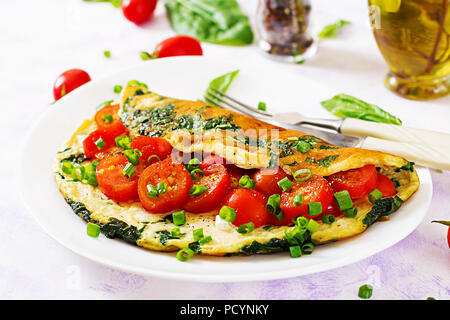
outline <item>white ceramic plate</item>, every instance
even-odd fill
[[[199,99],[213,78],[239,68],[240,72],[229,90],[234,95],[256,105],[260,101],[266,102],[270,110],[296,110],[311,116],[331,117],[320,107],[319,102],[337,93],[308,79],[281,73],[275,69],[260,69],[197,57],[176,57],[146,62],[132,68],[87,84],[64,97],[47,111],[30,131],[25,143],[22,157],[20,185],[25,203],[42,227],[55,239],[78,254],[97,262],[126,271],[152,276],[176,279],[223,282],[264,280],[284,278],[320,272],[353,263],[390,247],[410,234],[421,222],[431,201],[432,189],[431,178],[428,169],[418,168],[421,185],[419,191],[392,216],[390,222],[376,223],[360,236],[316,248],[314,254],[297,259],[290,258],[288,253],[237,257],[206,257],[198,256],[186,263],[179,262],[173,253],[152,252],[117,240],[111,240],[102,235],[98,239],[86,236],[86,223],[72,212],[55,185],[51,168],[56,152],[62,148],[64,142],[83,120],[93,116],[96,106],[102,102],[118,96],[113,93],[113,85],[124,84],[134,79],[147,83],[150,89],[163,95],[192,100]]]

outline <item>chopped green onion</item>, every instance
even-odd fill
[[[335,220],[335,219],[334,215],[328,214],[324,215],[323,214],[322,221],[326,224],[327,224],[331,225]]]
[[[341,191],[334,193],[334,197],[339,207],[339,209],[343,211],[344,210],[349,209],[353,207],[353,203],[349,193],[347,190],[342,190],[344,191]]]
[[[163,182],[159,182],[161,183],[158,183],[156,188],[158,193],[158,195],[160,195],[166,193],[167,189],[167,183]]]
[[[88,184],[94,186],[98,186],[98,182],[96,176],[96,165],[93,161],[92,163],[86,166],[85,168],[85,172],[84,177]]]
[[[122,91],[123,87],[120,85],[115,85],[113,90],[115,94],[116,93],[118,94]]]
[[[150,184],[148,184],[147,187],[147,196],[151,197],[149,198],[154,198],[154,199],[158,198],[158,190],[154,185]]]
[[[286,177],[276,183],[278,184],[278,186],[283,190],[281,191],[286,191],[292,187],[293,185],[293,183],[289,180],[290,179]]]
[[[114,119],[113,120],[113,116],[109,113],[102,116],[103,123],[104,121],[107,124],[112,123]]]
[[[314,245],[311,243],[307,243],[302,246],[302,250],[303,254],[304,254],[308,255],[313,253],[314,249]]]
[[[302,256],[302,251],[300,246],[298,245],[294,245],[296,246],[290,246],[289,248],[290,252],[290,256],[293,258],[297,258]]]
[[[253,231],[254,229],[254,223],[252,222],[248,222],[250,223],[243,224],[239,226],[237,231],[242,234],[247,234]]]
[[[184,248],[184,249],[179,250],[176,255],[177,259],[182,262],[185,262],[192,258],[194,254],[194,251],[188,248]]]
[[[296,144],[296,150],[302,153],[306,153],[307,152],[311,149],[311,144],[305,141],[301,140]]]
[[[373,291],[373,287],[371,285],[367,284],[366,285],[362,285],[359,289],[358,296],[363,299],[369,299],[372,295]]]
[[[313,216],[321,214],[323,209],[322,208],[322,203],[320,202],[310,202],[312,203],[308,203],[308,216]]]
[[[300,229],[302,230],[307,228],[308,225],[310,220],[303,216],[298,216],[294,221],[295,225]]]
[[[133,163],[128,162],[126,166],[125,166],[123,170],[123,174],[127,176],[129,178],[131,178],[136,171],[135,167],[131,164]]]
[[[203,228],[198,228],[200,229],[195,229],[193,232],[193,237],[195,241],[202,239],[204,236],[203,232]]]
[[[85,167],[77,165],[76,167],[75,165],[72,171],[72,174],[71,174],[74,181],[81,181],[84,179],[85,175]]]
[[[171,232],[171,236],[175,238],[179,238],[181,234],[180,228],[176,227],[172,229]]]
[[[371,203],[375,203],[375,201],[380,200],[383,196],[382,192],[377,189],[374,189],[369,193],[368,198]]]
[[[126,150],[124,150],[124,154],[128,160],[130,162],[134,165],[138,165],[139,163],[139,158],[141,157],[142,153],[137,149],[132,149],[134,150],[128,149]]]
[[[63,172],[69,175],[71,175],[73,171],[74,167],[73,163],[69,161],[63,161],[62,164],[61,168]]]
[[[194,181],[197,181],[201,179],[202,177],[203,179],[204,174],[202,170],[197,168],[197,169],[192,170],[190,173],[191,176]]]
[[[152,158],[156,158],[158,160],[156,161],[161,161],[161,159],[156,155],[151,155],[147,160],[147,165],[150,165],[150,161]]]
[[[103,53],[106,58],[110,58],[111,56],[111,52],[108,50],[104,51]]]
[[[182,211],[177,211],[172,213],[172,216],[174,225],[178,226],[182,226],[185,225],[186,221],[185,213],[184,210],[180,210]]]
[[[348,209],[344,210],[344,216],[349,218],[353,218],[356,217],[357,213],[357,208],[353,208],[355,207]]]
[[[145,61],[146,60],[150,60],[152,57],[148,52],[142,51],[140,55],[141,59]]]
[[[266,103],[262,102],[259,102],[258,105],[258,110],[265,111],[266,111],[267,107],[266,109]]]
[[[148,86],[144,83],[140,82],[137,80],[130,80],[127,85],[130,86],[141,86],[146,88],[147,90],[148,88]]]
[[[198,196],[202,194],[207,191],[208,188],[206,186],[200,185],[193,185],[190,190],[189,193],[190,196]]]
[[[248,176],[249,175],[243,175],[239,180],[239,186],[243,188],[253,188],[255,185],[255,181]]]
[[[194,158],[190,160],[186,166],[186,169],[190,172],[195,169],[198,168],[201,163],[199,159],[195,158]]]
[[[269,196],[266,204],[266,208],[269,213],[277,215],[276,214],[279,212],[280,208],[280,198],[281,198],[279,194],[274,194],[270,196]]]
[[[235,220],[236,216],[236,212],[233,208],[226,206],[222,206],[222,207],[219,212],[219,214],[220,218],[224,220],[229,222],[233,222]]]
[[[115,138],[115,142],[117,147],[124,149],[124,150],[131,149],[131,138],[127,136],[119,136]]]
[[[288,137],[287,140],[290,141],[297,141],[300,139],[297,137]]]
[[[112,104],[113,102],[114,104],[114,100],[110,100],[106,101],[100,104],[96,107],[96,110],[98,110],[106,106],[108,106]]]
[[[302,182],[307,181],[313,177],[312,171],[308,169],[299,169],[301,170],[297,170],[293,175],[295,181]]]
[[[101,138],[99,138],[96,142],[95,140],[95,144],[99,150],[105,146],[106,145],[105,141]]]
[[[98,237],[100,233],[100,226],[96,224],[89,222],[87,225],[87,234],[92,237]]]
[[[310,231],[312,233],[316,231],[319,226],[319,223],[312,219],[310,219],[307,224],[306,229]]]
[[[298,194],[294,197],[293,204],[296,208],[297,207],[303,204],[303,196],[302,194]]]
[[[208,237],[205,237],[201,239],[198,241],[199,245],[203,245],[211,241],[212,241],[212,237],[210,236],[206,236]]]

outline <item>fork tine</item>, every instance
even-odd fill
[[[246,104],[217,89],[213,87],[211,87],[211,89],[224,97],[229,100],[237,104],[242,107],[267,117],[271,117],[272,116],[271,114],[253,107]]]
[[[255,114],[251,112],[251,111],[241,107],[237,106],[234,104],[232,104],[225,100],[223,98],[208,90],[207,93],[208,94],[217,100],[218,101],[213,101],[214,103],[220,107],[227,109],[231,109],[238,112],[251,116],[255,116]],[[205,98],[211,100],[211,98],[205,95]]]

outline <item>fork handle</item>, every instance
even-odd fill
[[[417,144],[440,146],[450,148],[450,134],[435,131],[412,128],[389,124],[379,123],[350,118],[345,118],[341,124],[340,131],[344,134],[362,137],[369,136],[387,140],[398,141]]]
[[[360,146],[362,148],[379,151],[400,156],[408,160],[424,166],[437,169],[450,170],[450,148],[446,148],[434,145],[421,144],[409,143],[385,140],[371,137],[366,137]]]

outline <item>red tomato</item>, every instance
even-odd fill
[[[236,227],[246,223],[253,222],[256,228],[263,226],[268,224],[270,214],[266,209],[266,199],[264,195],[259,192],[252,189],[240,188],[231,192],[226,198],[223,204],[232,208],[236,211],[236,217],[233,223]]]
[[[53,92],[55,101],[59,100],[60,98],[89,81],[92,80],[91,79],[88,73],[80,69],[71,69],[64,72],[58,76],[54,84],[53,88]]]
[[[182,164],[172,162],[170,158],[154,163],[145,169],[138,182],[138,192],[139,198],[144,208],[151,213],[165,213],[182,207],[182,206],[188,198],[189,191],[193,184],[190,174]],[[160,183],[167,183],[166,192],[157,196],[157,198],[153,198],[147,195],[148,192],[147,185],[152,185],[156,187]]]
[[[108,197],[116,201],[121,202],[136,200],[138,199],[137,187],[140,174],[144,171],[144,166],[141,164],[135,166],[136,172],[129,178],[123,174],[123,169],[128,163],[126,156],[122,154],[114,154],[107,158],[100,160],[96,172],[97,179],[100,190]]]
[[[377,176],[377,180],[376,189],[377,189],[382,192],[384,198],[385,197],[390,197],[395,196],[397,192],[394,183],[386,176],[382,174],[378,174]]]
[[[199,41],[194,38],[187,36],[182,35],[178,35],[164,40],[157,45],[153,54],[155,56],[159,58],[175,56],[198,55],[203,55],[202,48]]]
[[[241,177],[245,175],[249,175],[249,176],[254,172],[244,169],[240,168],[234,165],[229,165],[228,167],[227,165],[227,170],[230,177],[231,184],[231,188],[234,189],[239,188],[239,181]]]
[[[334,197],[333,197],[331,202],[327,209],[325,211],[324,209],[323,215],[332,215],[336,217],[342,215],[343,215],[344,212],[340,210],[338,205]]]
[[[224,166],[219,164],[213,164],[203,169],[204,177],[197,181],[194,181],[194,185],[204,186],[208,188],[203,194],[196,196],[190,196],[186,203],[182,206],[186,211],[197,213],[210,211],[218,207],[227,194],[230,188],[230,178]]]
[[[140,24],[148,20],[152,15],[155,9],[158,0],[122,0],[121,6],[123,14],[128,20],[133,22],[136,24]]]
[[[374,165],[366,165],[364,167],[336,173],[328,177],[328,180],[334,191],[337,192],[344,190],[348,191],[352,199],[358,199],[365,196],[372,191],[376,187],[377,179],[377,173],[376,169]]]
[[[109,105],[104,107],[98,111],[96,113],[94,119],[96,123],[98,128],[109,127],[113,125],[117,122],[121,122],[118,112],[120,107],[119,104],[115,104],[117,105]],[[110,115],[112,118],[111,120],[109,117]]]
[[[103,151],[103,149],[95,154],[95,158],[99,160],[108,158],[109,157],[122,151],[122,149],[115,146],[112,146]]]
[[[274,194],[281,194],[281,190],[277,183],[284,178],[289,177],[281,168],[277,167],[278,168],[264,168],[259,170],[253,175],[253,179],[256,184],[255,189],[260,192],[267,196]]]
[[[288,191],[281,193],[280,207],[284,214],[283,220],[279,221],[275,219],[270,219],[277,225],[290,225],[297,216],[304,216],[309,219],[315,217],[317,218],[321,215],[311,216],[308,215],[308,204],[314,202],[321,202],[323,210],[326,210],[332,202],[333,195],[333,191],[326,179],[314,174],[312,178],[304,182],[293,181],[293,187]],[[303,204],[296,207],[294,205],[294,197],[299,194],[303,194]]]
[[[154,157],[148,162],[149,157],[153,155],[158,156],[160,160],[164,160],[169,156],[172,151],[172,147],[168,141],[163,138],[156,137],[142,136],[137,136],[132,139],[131,144],[131,149],[137,149],[141,151],[142,155],[140,159],[144,160],[145,164],[146,165],[154,163],[158,161],[158,159]]]
[[[83,147],[86,158],[91,158],[95,156],[98,152],[104,152],[108,149],[115,144],[115,138],[128,132],[124,125],[120,122],[116,122],[110,126],[98,129],[90,133],[87,138],[83,141]],[[103,140],[105,145],[99,149],[96,143],[100,138]]]
[[[431,222],[433,223],[437,223],[448,226],[449,227],[447,233],[447,240],[449,248],[450,248],[450,221],[445,221],[441,220],[439,221],[435,220]]]

